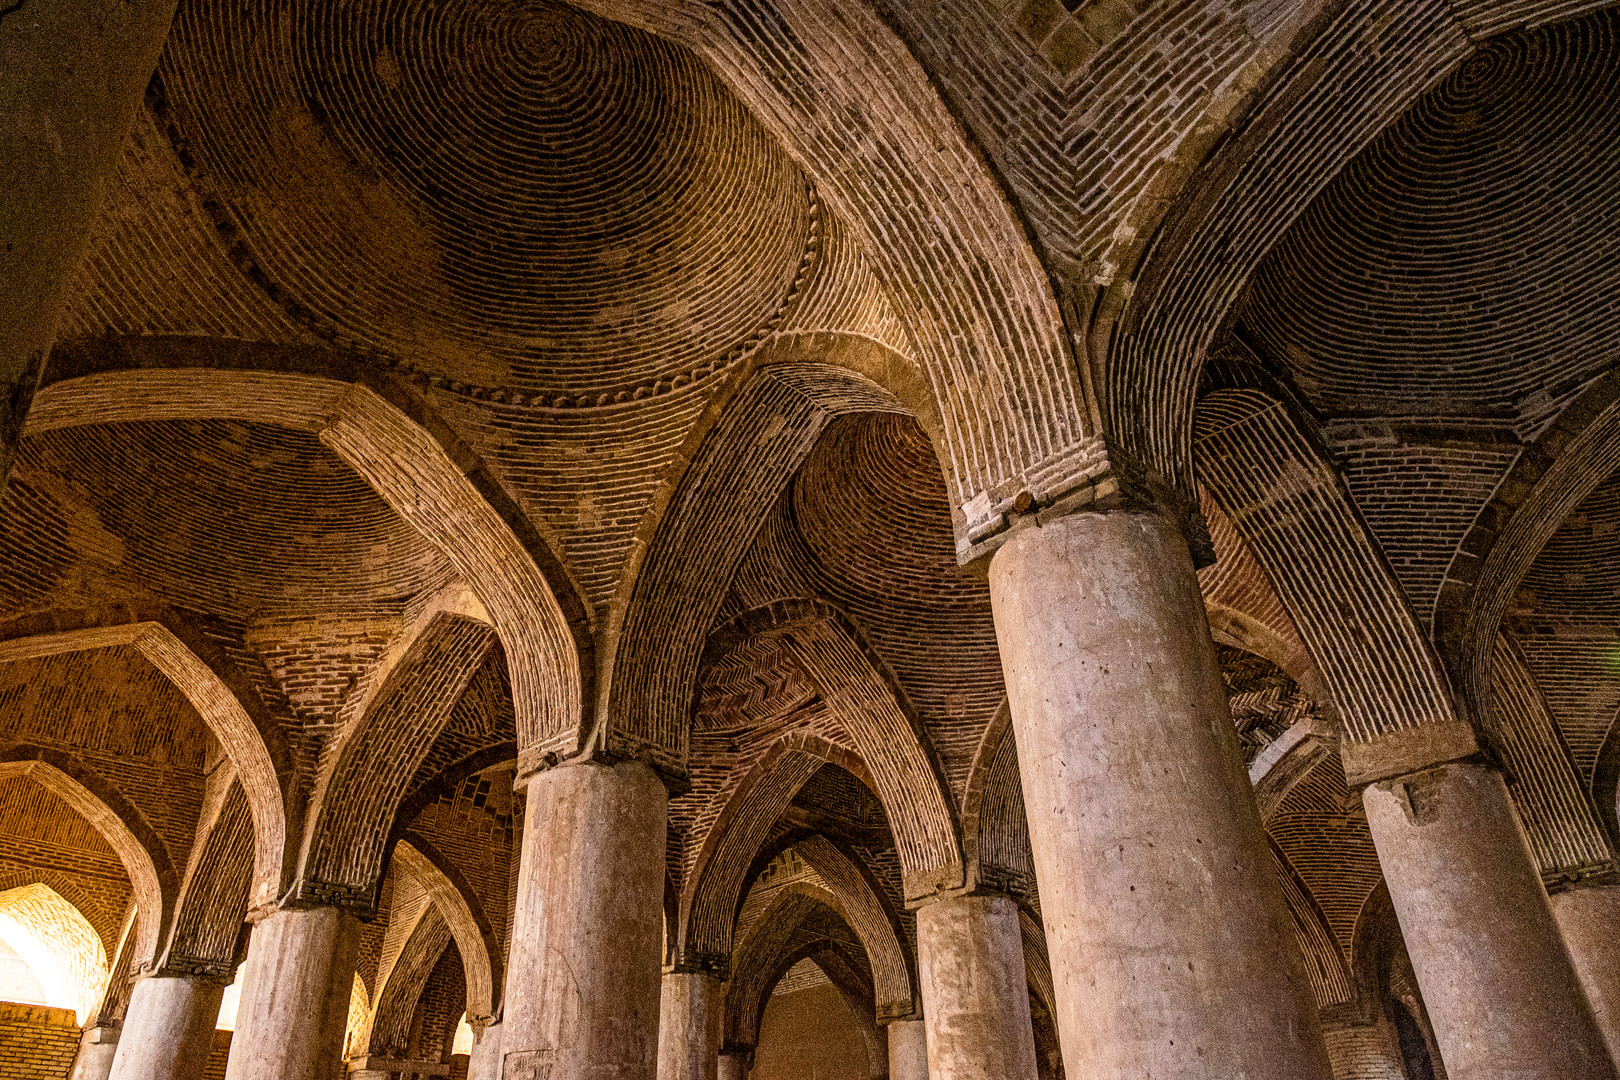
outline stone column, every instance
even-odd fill
[[[928,1064],[925,1022],[921,1020],[891,1021],[887,1026],[890,1080],[928,1080]]]
[[[113,1027],[91,1026],[83,1032],[75,1061],[67,1080],[109,1080],[121,1029]]]
[[[1550,896],[1551,907],[1599,1027],[1614,1058],[1620,1062],[1620,885],[1580,886]]]
[[[331,907],[278,910],[253,927],[247,962],[243,971],[236,1028],[231,1045],[225,1080],[329,1080],[339,1069],[358,954],[359,922],[351,913]]]
[[[1070,1078],[1146,1076],[1161,1080],[1243,1076],[1249,1080],[1325,1080],[1330,1075],[1314,1002],[1242,761],[1187,545],[1173,523],[1154,514],[1083,512],[1020,527],[992,557],[989,573],[993,610],[1014,727],[1037,880],[1056,884],[1041,895],[1055,988],[1058,1034]]]
[[[127,0],[113,5],[97,0],[31,0],[8,9],[0,39],[0,499],[25,416],[54,338],[70,277],[83,256],[90,229],[115,172],[118,157],[164,43],[176,4],[174,0]]]
[[[611,1077],[615,1080],[653,1080],[657,1067],[667,792],[647,765],[632,761],[610,766],[585,763],[564,765],[533,775],[527,782],[527,808],[503,1018],[504,1077],[550,1076],[551,1080]]]
[[[153,976],[140,979],[135,985],[112,1065],[111,1080],[186,1080],[203,1074],[212,1048],[212,1039],[225,986],[216,979],[184,976],[177,977]]]
[[[1007,896],[969,895],[939,899],[917,911],[918,961],[926,1029],[927,1074],[938,1080],[1035,1080],[1038,1073],[1021,936],[1016,906]]]
[[[468,1080],[501,1080],[501,1046],[502,1024],[496,1023],[487,1026],[475,1033],[475,1038],[468,1065]]]
[[[1368,822],[1403,937],[1447,1071],[1458,1080],[1521,1080],[1526,1077],[1575,1077],[1612,1080],[1617,1074],[1563,940],[1500,774],[1485,763],[1456,761],[1368,786],[1362,791]]]
[[[717,1074],[718,1080],[747,1080],[749,1074],[751,1053],[746,1051],[740,1052],[727,1051],[719,1054]]]
[[[670,972],[663,975],[659,1023],[658,1080],[716,1080],[723,1016],[724,1000],[721,981],[706,972]]]

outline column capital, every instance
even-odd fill
[[[1456,720],[1393,731],[1365,741],[1341,740],[1340,753],[1347,782],[1352,790],[1426,771],[1447,763],[1469,760],[1494,768],[1495,764],[1484,750],[1471,725]]]
[[[1084,470],[1054,482],[1027,481],[1028,485],[992,507],[987,494],[979,496],[984,505],[963,507],[961,512],[971,519],[967,531],[958,530],[957,555],[960,566],[981,576],[987,573],[990,557],[1023,529],[1044,525],[1075,513],[1145,513],[1159,515],[1175,523],[1186,540],[1196,568],[1213,564],[1215,556],[1212,540],[1195,498],[1168,483],[1106,437],[1098,439],[1098,452],[1089,457]]]

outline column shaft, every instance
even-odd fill
[[[548,1075],[553,1080],[652,1080],[657,1070],[665,830],[668,793],[652,770],[638,761],[614,765],[578,764],[552,768],[529,779],[526,820],[503,1019],[503,1063],[506,1076]]]
[[[893,1021],[887,1027],[889,1055],[889,1080],[928,1080],[926,1026],[923,1020]]]
[[[252,931],[248,959],[243,972],[236,1030],[234,1031],[225,1080],[330,1080],[339,1067],[358,954],[359,922],[353,915],[334,907],[280,910],[259,922]]]
[[[84,1031],[74,1063],[67,1080],[108,1080],[116,1053],[119,1028],[92,1027]]]
[[[1599,1027],[1614,1059],[1620,1062],[1620,886],[1579,887],[1550,896],[1551,907]]]
[[[1019,531],[992,557],[990,584],[1055,985],[1059,1037],[1069,1079],[1139,1076],[1163,1080],[1240,1076],[1253,1080],[1326,1080],[1329,1069],[1312,998],[1238,747],[1190,555],[1178,530],[1162,517],[1134,513],[1081,513]]]
[[[468,1065],[468,1080],[501,1080],[501,1053],[502,1025],[498,1024],[488,1025],[476,1034]]]
[[[716,1080],[723,1014],[722,984],[710,974],[699,972],[670,972],[663,975],[661,996],[657,1080]]]
[[[1592,1080],[1611,1080],[1617,1075],[1564,943],[1500,774],[1482,763],[1452,762],[1406,777],[1372,784],[1362,792],[1369,825],[1402,933],[1448,1073],[1454,1080],[1522,1080],[1526,1078],[1578,1076]]]
[[[224,987],[217,980],[186,977],[147,977],[136,982],[109,1075],[115,1080],[180,1080],[201,1075],[207,1065]]]
[[[749,1073],[749,1055],[745,1053],[720,1053],[718,1057],[717,1080],[747,1080]]]
[[[111,5],[98,0],[33,0],[8,13],[0,40],[0,288],[0,496],[31,398],[54,339],[69,279],[83,256],[90,229],[115,172],[117,159],[165,41],[176,0],[130,0]]]
[[[1038,1073],[1021,936],[1015,904],[1003,896],[960,896],[935,901],[917,911],[918,956],[926,1029],[927,1073],[937,1080],[1035,1080]]]

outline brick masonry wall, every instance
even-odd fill
[[[0,1002],[0,1080],[64,1080],[75,1058],[80,1032],[72,1010],[17,1003]]]

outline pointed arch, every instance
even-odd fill
[[[750,1050],[757,1045],[759,1025],[766,1001],[781,978],[797,961],[813,957],[821,967],[820,956],[842,952],[840,945],[829,937],[826,930],[839,930],[853,938],[834,898],[823,890],[798,883],[781,890],[754,925],[754,929],[742,943],[727,987],[721,1044],[729,1050]],[[844,963],[822,967],[848,997],[853,993],[869,1006],[872,1000],[870,976],[855,958],[843,957]]]
[[[369,694],[357,695],[364,711],[345,727],[330,763],[317,779],[300,868],[298,894],[307,898],[369,905],[381,878],[386,842],[398,806],[410,781],[444,727],[470,681],[494,650],[496,639],[491,627],[447,611],[431,612],[403,650],[403,655],[380,676]]]
[[[849,732],[851,744],[887,814],[901,863],[905,899],[910,901],[963,885],[965,873],[955,808],[925,730],[892,673],[838,607],[821,600],[788,599],[740,615],[710,634],[705,655],[713,655],[749,640],[770,639],[784,650],[815,684],[825,706]]]
[[[859,862],[826,836],[814,835],[794,843],[793,848],[822,880],[865,951],[870,966],[875,1015],[878,1023],[921,1018],[921,1003],[913,962],[905,946],[897,918],[882,900],[881,894]]]
[[[982,735],[969,771],[963,802],[963,848],[971,887],[983,887],[1029,900],[1035,895],[1034,868],[1009,707],[1005,697]]]
[[[682,43],[697,52],[808,173],[819,194],[851,228],[912,338],[945,427],[942,450],[960,550],[977,529],[1000,517],[1019,491],[1056,495],[1100,453],[1085,374],[1076,360],[1047,268],[1043,266],[1018,215],[982,155],[904,42],[870,4],[831,0],[777,0],[696,7],[659,0],[589,0],[586,9]]]
[[[592,676],[592,611],[540,529],[512,500],[486,465],[429,410],[415,383],[337,351],[315,348],[228,343],[186,338],[123,338],[59,352],[30,412],[24,434],[82,425],[148,420],[229,419],[312,432],[360,475],[397,514],[440,550],[470,586],[498,629],[510,665],[520,744],[537,754],[576,751],[582,739]]]
[[[117,854],[129,877],[138,912],[133,943],[134,965],[148,968],[153,962],[161,934],[172,915],[180,883],[164,843],[142,814],[111,784],[73,755],[35,746],[15,745],[0,751],[0,778],[22,777],[31,779],[77,812],[97,830]]]
[[[398,935],[392,932],[397,928],[391,924],[377,978],[377,986],[361,1040],[365,1055],[388,1059],[404,1058],[408,1048],[412,1017],[432,972],[452,938],[449,925],[436,903],[422,902],[397,913],[409,920]]]
[[[649,755],[660,769],[677,776],[685,775],[690,707],[695,696],[701,656],[733,575],[776,502],[833,418],[852,412],[911,412],[892,390],[872,377],[902,374],[904,365],[876,343],[839,334],[781,338],[729,380],[725,391],[707,410],[675,458],[641,524],[616,589],[603,631],[597,714],[603,724],[593,742],[617,756]],[[525,760],[520,771],[531,771],[536,764]]]
[[[1459,692],[1464,694],[1475,716],[1489,717],[1493,708],[1493,667],[1498,631],[1514,594],[1535,559],[1571,513],[1600,484],[1620,470],[1620,371],[1613,371],[1593,382],[1517,459],[1456,550],[1441,585],[1434,616],[1435,642]]]
[[[254,823],[255,849],[251,905],[256,906],[277,899],[288,865],[288,806],[280,777],[292,769],[280,726],[264,709],[255,692],[221,649],[167,609],[150,610],[122,608],[94,615],[121,621],[76,626],[82,613],[52,613],[51,624],[75,626],[55,632],[29,633],[40,628],[40,620],[20,621],[0,627],[0,634],[18,634],[0,641],[0,664],[115,646],[134,647],[179,688],[220,743],[240,779]]]
[[[1222,324],[1263,258],[1345,166],[1429,90],[1468,59],[1487,37],[1608,7],[1612,0],[1484,0],[1465,4],[1429,2],[1396,10],[1380,0],[1352,0],[1307,26],[1296,51],[1285,55],[1249,116],[1232,138],[1221,141],[1154,233],[1138,273],[1118,281],[1087,334],[1104,383],[1099,390],[1109,429],[1127,452],[1191,494],[1194,471],[1193,412],[1199,376]]]
[[[254,852],[254,835],[252,817],[244,791],[228,766],[217,771],[226,775],[209,781],[227,788],[211,808],[206,799],[198,839],[193,845],[190,860],[177,901],[173,923],[159,958],[159,968],[179,974],[206,974],[225,979],[233,978],[237,963],[237,950],[248,911]]]
[[[479,898],[460,871],[427,840],[416,834],[408,834],[394,850],[394,862],[421,884],[444,919],[461,956],[467,984],[466,1014],[470,1023],[480,1028],[499,1020],[504,986],[503,966],[498,942]]]
[[[1215,390],[1200,401],[1197,458],[1199,474],[1261,564],[1315,661],[1348,738],[1341,749],[1346,773],[1361,782],[1390,767],[1400,771],[1477,752],[1473,728],[1457,715],[1446,676],[1406,599],[1338,475],[1285,401],[1234,369],[1230,385]]]
[[[1356,997],[1348,966],[1324,914],[1309,889],[1277,842],[1268,835],[1268,842],[1277,867],[1281,890],[1291,915],[1305,962],[1305,970],[1320,1010],[1353,1005]]]

